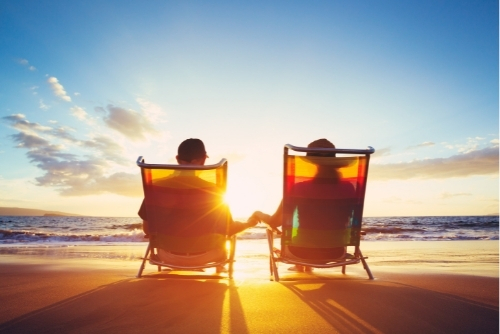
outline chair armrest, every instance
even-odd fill
[[[280,229],[276,227],[271,226],[268,224],[264,222],[263,222],[266,226],[267,229],[271,231],[276,233],[277,235],[281,236],[282,233]]]

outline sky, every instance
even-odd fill
[[[45,1],[3,0],[0,6],[0,206],[32,208],[96,216],[136,216],[143,195],[137,159],[141,155],[147,163],[174,163],[178,144],[188,137],[204,140],[211,165],[226,157],[228,161],[228,200],[235,218],[246,218],[255,210],[272,213],[281,201],[283,146],[288,143],[301,147],[318,138],[327,138],[339,148],[375,148],[376,153],[371,156],[364,216],[486,215],[498,213],[499,119],[499,1],[420,0],[398,1],[129,1]]]

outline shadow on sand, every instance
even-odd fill
[[[338,331],[344,333],[499,333],[499,318],[498,307],[443,293],[404,284],[377,280],[356,279],[352,277],[346,277],[326,280],[317,278],[310,280],[285,280],[281,284],[295,294],[306,304]]]
[[[167,273],[156,273],[149,275],[145,275],[140,279],[128,279],[106,285],[29,313],[0,325],[0,333],[25,333],[32,332],[43,333],[66,332],[146,332],[157,333],[161,332],[176,333],[217,333],[221,332],[248,333],[237,289],[231,281],[217,276],[190,275],[184,276]]]

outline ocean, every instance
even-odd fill
[[[147,242],[141,228],[142,222],[139,218],[125,217],[89,217],[45,216],[0,216],[0,247],[4,248],[17,247],[49,247],[85,245],[128,245],[132,243]],[[407,241],[411,240],[420,241],[461,240],[498,240],[499,234],[499,216],[423,216],[421,217],[367,217],[363,219],[363,229],[366,233],[362,240],[373,241],[377,240],[388,241]],[[249,229],[238,235],[238,239],[266,239],[264,224],[253,228]]]

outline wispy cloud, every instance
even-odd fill
[[[56,128],[29,122],[24,115],[18,114],[3,117],[17,133],[11,136],[18,148],[27,149],[26,155],[32,163],[45,173],[41,176],[36,178],[36,182],[40,186],[52,187],[58,190],[62,196],[78,196],[108,193],[138,197],[142,195],[139,175],[121,172],[112,172],[117,164],[125,164],[122,147],[110,138],[103,135],[96,136],[87,140],[81,140],[75,137],[71,128],[60,126]],[[83,150],[83,155],[77,154],[78,150]]]
[[[105,113],[103,120],[109,127],[119,132],[131,140],[136,141],[144,140],[151,135],[156,135],[157,133],[152,123],[144,113],[111,105],[108,105],[106,109],[102,108],[96,108],[97,111],[100,111]]]
[[[427,141],[413,146],[409,146],[407,149],[409,150],[421,148],[426,147],[430,147],[435,146],[435,143],[433,142]]]
[[[39,108],[46,111],[47,110],[49,109],[49,105],[48,107],[44,102],[43,99],[40,99],[39,104]]]
[[[27,120],[24,114],[11,114],[13,115],[3,117],[3,119],[7,120],[7,121],[11,122],[12,127],[21,132],[26,133],[32,134],[37,132],[38,131],[44,131],[51,130],[51,128],[49,127],[44,126],[37,123],[32,123]]]
[[[67,94],[63,86],[61,85],[56,77],[50,77],[47,81],[49,84],[55,95],[65,101],[70,102],[71,102],[71,97],[67,95]]]
[[[391,154],[391,148],[389,147],[385,147],[387,148],[377,149],[373,155],[374,158],[378,158],[383,156],[387,156]]]
[[[383,164],[373,164],[370,168],[370,179],[373,180],[409,179],[413,178],[434,179],[457,177],[465,177],[475,175],[498,175],[499,167],[499,151],[497,146],[493,146],[478,150],[475,150],[445,158],[440,158],[421,160],[417,160],[405,163]]]
[[[467,142],[464,144],[453,144],[445,143],[447,142],[442,143],[446,148],[455,150],[455,149],[460,153],[468,153],[476,150],[483,144],[484,146],[484,142],[486,138],[477,136],[478,137],[471,137],[467,138]],[[491,142],[494,146],[495,144],[492,140]],[[497,146],[499,144],[497,143],[496,143]]]
[[[30,65],[28,60],[26,59],[18,59],[17,62],[22,65],[26,67],[31,71],[35,71],[37,70],[34,66]]]
[[[442,199],[447,199],[456,197],[471,196],[473,195],[470,193],[453,193],[443,192],[440,197]]]

